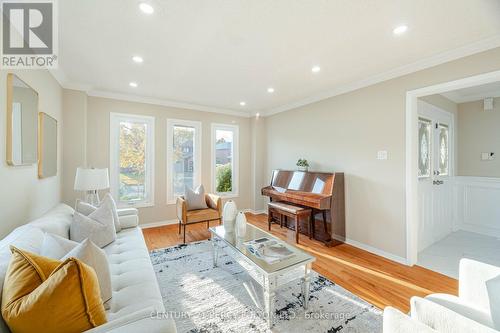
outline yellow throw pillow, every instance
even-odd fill
[[[95,271],[89,266],[74,258],[69,258],[62,262],[34,254],[11,246],[12,257],[8,267],[4,282],[2,295],[1,310],[3,318],[13,333],[44,332],[81,332],[106,323],[106,317],[100,294],[99,286]]]

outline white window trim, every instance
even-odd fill
[[[216,123],[212,123],[211,126],[211,178],[212,192],[225,198],[235,198],[239,196],[239,149],[240,151],[239,142],[239,126],[235,125]],[[220,193],[216,191],[216,181],[215,177],[216,173],[216,168],[215,164],[216,160],[215,151],[215,145],[216,131],[217,129],[233,131],[233,153],[232,151],[233,161],[232,159],[233,166],[232,171],[233,191],[228,193]]]
[[[154,187],[155,149],[155,118],[151,116],[147,116],[123,113],[115,113],[111,112],[110,117],[110,192],[115,199],[118,207],[135,207],[137,208],[154,206],[154,195],[155,191]],[[146,148],[146,187],[148,190],[147,200],[135,202],[124,202],[119,200],[118,192],[119,188],[119,123],[124,120],[134,120],[144,122],[148,125]]]
[[[177,196],[174,195],[172,185],[172,178],[173,174],[172,169],[173,147],[173,129],[175,125],[194,127],[195,129],[194,152],[193,151],[194,159],[194,187],[201,184],[202,151],[202,123],[198,121],[193,121],[177,119],[167,119],[167,169],[167,178],[166,182],[167,190],[167,205],[171,205],[176,203]]]

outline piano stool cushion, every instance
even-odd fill
[[[295,214],[302,213],[311,212],[311,209],[298,206],[295,206],[287,203],[281,202],[269,202],[268,205],[269,207],[288,212],[288,213]]]

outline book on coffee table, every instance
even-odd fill
[[[294,255],[294,253],[283,244],[275,240],[264,237],[249,241],[244,243],[247,247],[250,252],[257,257],[265,261],[269,264],[277,263]]]

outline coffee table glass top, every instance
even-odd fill
[[[296,247],[291,245],[260,229],[250,224],[247,224],[245,237],[237,237],[235,232],[226,232],[226,231],[223,225],[210,228],[211,233],[238,251],[253,262],[268,274],[277,272],[292,266],[303,264],[314,261],[314,257],[301,250]],[[294,255],[276,263],[270,264],[252,254],[243,243],[252,240],[256,239],[266,237],[275,240],[284,245],[294,253]]]

